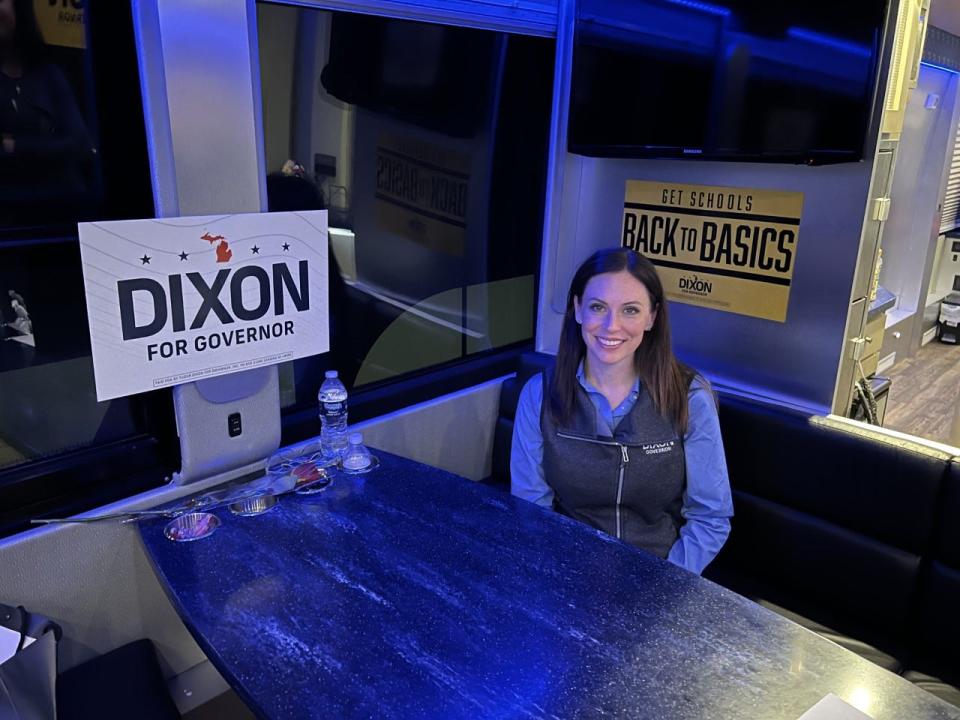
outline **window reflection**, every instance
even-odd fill
[[[33,325],[29,315],[26,300],[14,289],[9,289],[8,294],[11,310],[9,322],[4,323],[9,330],[11,339],[15,340],[31,347],[35,347],[35,342],[33,336]]]
[[[151,217],[153,213],[130,4],[98,3],[88,8],[82,3],[51,3],[46,0],[0,0],[0,469],[70,451],[144,436],[150,423],[147,396],[101,403],[96,402],[76,222],[85,220]]]
[[[93,172],[96,150],[74,89],[82,89],[83,49],[48,46],[40,34],[32,0],[0,0],[0,220],[5,224],[31,222],[40,210],[48,217],[72,217],[92,202],[94,194]]]
[[[365,386],[532,339],[535,273],[539,263],[549,124],[554,45],[552,40],[371,16],[258,4],[258,20],[269,209],[328,208],[330,221],[331,354],[299,361],[285,371],[288,404],[313,404],[322,369],[335,366],[350,386]]]
[[[0,244],[0,436],[0,466],[44,456],[93,443],[105,443],[139,432],[130,401],[96,402],[79,253],[75,240],[42,242],[26,246]]]

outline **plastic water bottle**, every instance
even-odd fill
[[[325,379],[321,386],[318,394],[319,412],[321,423],[321,445],[324,451],[336,454],[340,454],[347,445],[348,394],[344,384],[340,381],[337,371],[332,370],[325,373]]]

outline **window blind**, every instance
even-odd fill
[[[942,206],[940,233],[952,230],[960,225],[960,123],[954,131],[954,139],[946,186]]]

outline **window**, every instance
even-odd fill
[[[0,450],[0,489],[5,501],[0,509],[0,534],[24,528],[26,519],[54,508],[72,513],[159,483],[171,463],[173,425],[169,393],[156,393],[103,403],[96,403],[76,225],[79,220],[152,217],[153,207],[130,8],[98,4],[96,9],[64,11],[48,3],[15,0],[0,5],[0,39],[15,49],[0,74]]]
[[[330,209],[333,352],[281,367],[286,442],[316,433],[316,395],[323,369],[336,366],[352,389],[351,419],[358,420],[509,372],[516,354],[531,343],[544,202],[554,53],[553,39],[262,3],[257,6],[269,199],[272,209]],[[31,516],[73,514],[158,485],[179,465],[170,392],[163,391],[97,404],[95,397],[76,223],[85,220],[153,217],[152,194],[130,4],[96,3],[58,15],[59,5],[30,0],[3,3],[0,32],[31,30],[33,12],[40,13],[32,38],[18,45],[19,65],[0,76],[0,414],[0,536],[25,529]]]
[[[335,367],[360,398],[379,397],[376,413],[385,411],[383,396],[413,378],[428,384],[445,373],[462,375],[461,387],[485,379],[463,371],[529,347],[533,335],[545,189],[554,56],[553,39],[412,21],[261,3],[257,6],[268,200],[270,210],[329,209],[331,269],[331,353],[284,366],[280,374],[286,412],[312,418],[322,370]]]

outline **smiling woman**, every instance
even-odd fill
[[[656,270],[645,257],[627,248],[598,251],[580,266],[571,284],[555,370],[532,378],[522,390],[517,411],[511,457],[512,494],[566,514],[699,574],[720,550],[729,532],[732,503],[714,397],[705,379],[675,359],[671,347],[668,311]]]
[[[635,378],[633,358],[643,339],[644,333],[651,330],[658,313],[646,285],[625,270],[597,275],[589,280],[583,292],[583,303],[578,297],[574,297],[575,319],[581,327],[582,340],[586,346],[587,358],[585,362],[590,368],[589,374],[603,387],[612,405],[617,405],[626,397]]]

